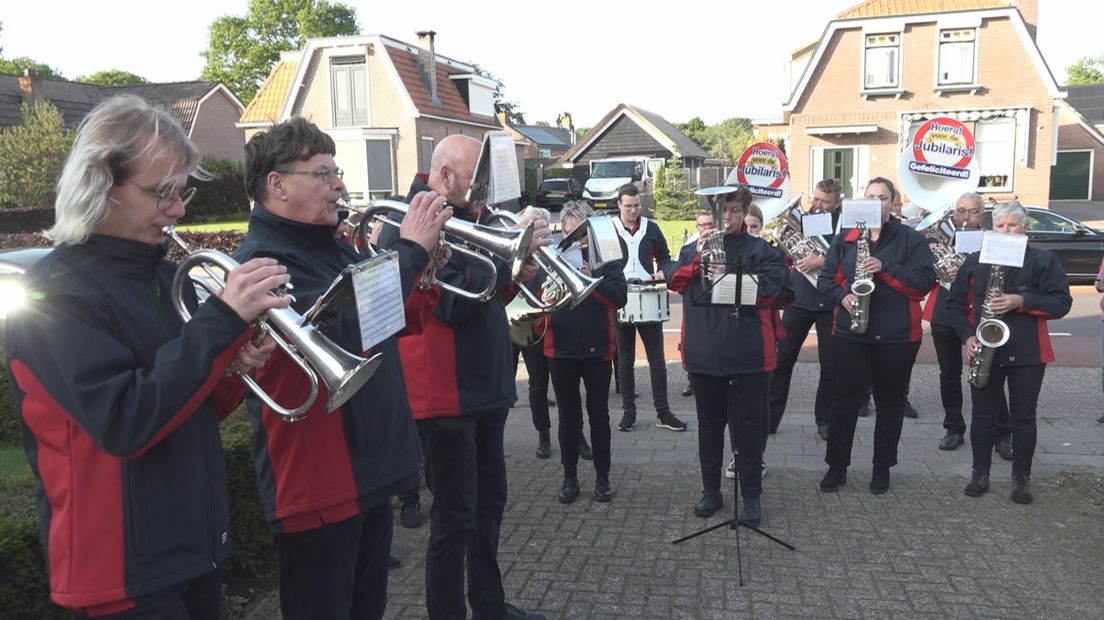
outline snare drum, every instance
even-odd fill
[[[628,287],[627,304],[617,312],[617,322],[630,324],[664,322],[668,320],[670,316],[668,291],[665,284],[630,284]]]

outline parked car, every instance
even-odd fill
[[[543,180],[537,191],[534,206],[556,211],[560,210],[567,201],[582,199],[583,191],[582,185],[575,178],[558,178]]]
[[[52,248],[27,248],[23,249],[7,250],[0,251],[0,354],[3,354],[4,332],[6,318],[11,312],[15,311],[24,303],[25,297],[22,281],[23,274],[35,263],[50,252]]]
[[[1095,280],[1104,256],[1104,232],[1048,209],[1037,207],[1027,207],[1028,219],[1026,231],[1030,245],[1052,252],[1058,259],[1066,273],[1070,284],[1092,284]],[[983,229],[992,229],[992,208],[988,206],[982,224]]]

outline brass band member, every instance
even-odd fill
[[[231,366],[244,370],[262,365],[274,346],[270,339],[259,348],[250,345],[248,323],[268,309],[287,306],[290,299],[271,296],[268,291],[289,281],[286,270],[271,259],[252,260],[231,271],[224,289],[197,309],[194,289],[186,285],[183,296],[193,318],[184,324],[174,307],[172,285],[177,267],[164,259],[164,229],[182,217],[195,189],[183,189],[199,155],[179,125],[166,113],[133,96],[120,96],[102,103],[82,122],[59,182],[55,225],[46,233],[57,247],[26,273],[27,307],[8,318],[5,352],[22,426],[23,446],[37,480],[41,539],[47,553],[51,598],[78,617],[219,618],[222,606],[220,567],[230,550],[228,489],[218,423],[242,401],[245,384],[224,372]]]
[[[889,180],[877,176],[868,185],[864,196],[881,201],[881,228],[870,230],[869,257],[859,266],[856,260],[861,241],[858,227],[835,235],[818,280],[819,291],[837,304],[832,342],[832,375],[846,380],[834,381],[825,461],[830,467],[820,483],[820,489],[827,492],[836,491],[845,482],[859,409],[872,383],[876,411],[871,492],[877,495],[886,492],[890,485],[890,468],[897,463],[897,448],[901,433],[909,379],[922,336],[920,302],[935,282],[931,252],[923,235],[889,215],[897,192]],[[858,267],[867,272],[875,283],[867,307],[868,325],[864,333],[852,332],[852,313],[858,297],[850,290]]]
[[[693,386],[699,425],[698,439],[703,495],[694,508],[694,515],[708,518],[724,505],[720,489],[721,473],[724,462],[724,429],[728,425],[732,445],[737,449],[740,492],[744,500],[742,519],[753,525],[761,521],[761,465],[768,375],[775,365],[774,299],[783,292],[786,281],[785,262],[780,253],[764,241],[745,233],[744,222],[752,197],[746,187],[725,195],[723,244],[728,273],[737,273],[737,264],[744,275],[753,274],[759,278],[755,307],[735,308],[731,305],[707,303],[701,272],[701,249],[705,236],[700,239],[698,252],[679,262],[670,277],[670,287],[684,297],[684,351],[686,366]],[[714,273],[725,273],[726,266],[713,264]]]
[[[1050,252],[1027,245],[1022,268],[1003,267],[1003,286],[988,296],[992,266],[979,263],[980,252],[967,257],[952,286],[947,304],[956,331],[969,359],[979,354],[979,343],[974,331],[986,307],[1005,324],[1010,333],[1007,342],[995,351],[988,381],[983,388],[971,387],[973,410],[970,433],[973,462],[972,479],[963,491],[967,496],[978,497],[988,490],[994,438],[994,426],[1007,383],[1011,419],[1013,448],[1011,497],[1015,503],[1027,504],[1033,500],[1029,487],[1032,460],[1036,443],[1036,407],[1047,363],[1055,360],[1045,321],[1059,319],[1068,313],[1072,304],[1067,278],[1057,259]],[[1017,201],[999,204],[993,211],[993,231],[1009,234],[1023,234],[1027,223],[1027,212]]]

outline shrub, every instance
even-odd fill
[[[690,220],[694,219],[700,201],[689,188],[687,181],[687,170],[681,167],[681,160],[674,158],[657,171],[654,194],[655,206],[655,217],[660,220]]]
[[[211,174],[242,173],[243,168],[241,163],[228,159],[214,157],[209,155],[202,158],[199,165],[204,170]]]
[[[0,356],[0,362],[5,370],[0,371],[0,446],[9,446],[20,445],[20,426],[19,419],[15,411],[14,404],[8,382],[7,364],[4,358]]]
[[[197,181],[193,179],[189,184],[199,188],[196,196],[187,208],[185,217],[180,222],[191,223],[227,218],[235,216],[247,217],[250,207],[249,201],[245,191],[243,176],[240,171],[217,173],[210,181]]]
[[[52,207],[17,207],[0,210],[0,233],[37,233],[53,226],[55,219],[55,211]]]
[[[0,205],[15,207],[49,206],[53,204],[55,196],[55,183],[59,176],[74,139],[74,130],[65,127],[62,115],[52,103],[44,101],[31,106],[24,103],[21,107],[22,124],[0,129]]]

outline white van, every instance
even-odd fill
[[[633,183],[640,189],[642,194],[650,194],[653,189],[655,174],[665,161],[661,158],[654,158],[646,156],[624,156],[599,159],[590,162],[590,177],[585,183],[583,197],[597,208],[611,207],[615,205],[619,188],[628,183]]]

